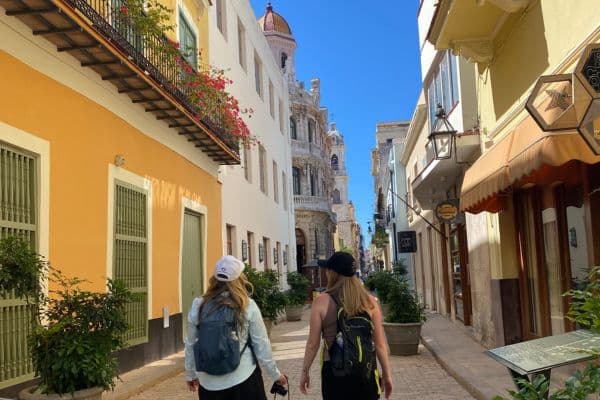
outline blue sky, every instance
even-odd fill
[[[420,90],[420,73],[417,19],[418,0],[390,0],[367,2],[356,0],[272,0],[274,11],[280,13],[288,21],[298,45],[296,56],[296,78],[305,81],[310,88],[309,80],[314,77],[321,78],[321,103],[329,109],[330,119],[336,122],[345,139],[347,150],[347,168],[350,179],[349,194],[355,206],[357,219],[366,235],[367,221],[372,220],[374,197],[373,180],[370,174],[370,151],[375,145],[375,126],[378,122],[410,119]],[[267,0],[250,0],[258,18],[264,14]]]

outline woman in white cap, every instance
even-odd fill
[[[185,364],[188,388],[192,391],[198,390],[199,396],[202,400],[266,400],[266,396],[261,371],[255,360],[259,360],[268,377],[281,385],[287,385],[287,378],[280,373],[272,357],[271,346],[260,311],[253,299],[249,297],[252,287],[243,273],[244,263],[232,256],[228,255],[221,258],[216,264],[214,275],[210,278],[208,290],[201,298],[194,299],[188,318],[188,338],[185,342]],[[210,359],[211,355],[206,353],[215,353],[214,344],[223,342],[223,335],[210,335],[205,329],[211,325],[205,321],[215,320],[215,316],[226,315],[232,312],[235,319],[235,328],[231,335],[235,345],[239,364],[233,364],[233,369],[225,367],[217,371],[222,360],[203,360],[203,355]],[[199,352],[197,342],[200,342],[200,347],[205,345],[210,347]],[[214,324],[211,326],[221,329],[223,324]],[[202,363],[209,364],[203,368]]]

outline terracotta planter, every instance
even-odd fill
[[[418,354],[418,348],[420,340],[421,323],[390,323],[384,322],[383,325],[387,339],[391,354],[403,356],[410,355],[414,355]]]
[[[268,336],[270,337],[271,332],[273,324],[273,320],[269,319],[263,319],[267,332]]]
[[[37,387],[31,387],[21,391],[19,394],[19,399],[22,400],[101,400],[104,389],[100,387],[96,387],[88,389],[77,391],[72,394],[66,394],[62,395],[54,394],[48,394],[36,393]]]
[[[288,305],[285,307],[286,317],[287,321],[300,321],[302,317],[304,306],[303,304],[299,305]]]

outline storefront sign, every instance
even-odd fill
[[[459,213],[458,200],[454,199],[449,199],[438,204],[435,209],[436,216],[441,223],[450,223],[455,220]]]
[[[414,231],[401,231],[397,233],[398,253],[416,253],[417,249],[416,232]]]

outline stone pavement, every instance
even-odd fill
[[[408,357],[391,357],[394,389],[391,399],[465,400],[474,398],[442,369],[428,350],[421,346],[419,355]],[[291,399],[301,399],[312,400],[321,399],[320,392],[320,376],[317,358],[314,362],[311,371],[311,388],[308,396],[302,395],[298,389],[298,381],[301,369],[305,343],[308,333],[308,309],[300,322],[282,322],[274,327],[271,336],[274,354],[280,370],[288,376],[291,384]],[[137,395],[129,398],[133,400],[158,400],[162,399],[183,400],[192,400],[198,397],[194,394],[188,392],[186,388],[183,373],[169,378]],[[264,382],[268,393],[272,382]]]

